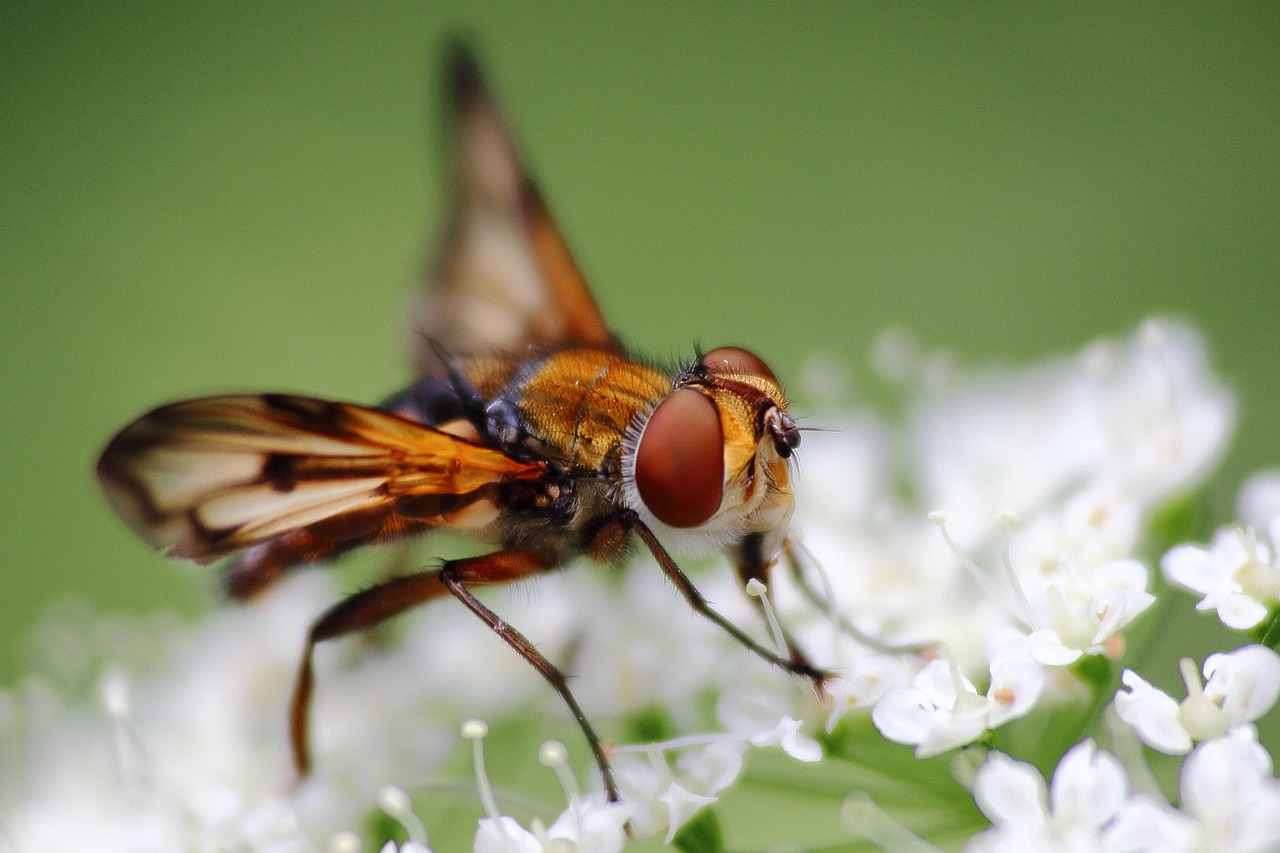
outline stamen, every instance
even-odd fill
[[[1182,658],[1179,663],[1179,668],[1187,690],[1187,696],[1178,706],[1178,720],[1195,741],[1219,736],[1225,733],[1229,727],[1229,720],[1218,703],[1205,693],[1195,662],[1189,658]]]
[[[1235,528],[1235,536],[1245,556],[1244,562],[1235,569],[1231,577],[1238,583],[1245,594],[1260,601],[1271,601],[1280,595],[1280,570],[1273,566],[1259,548],[1255,529],[1250,526]]]
[[[928,513],[928,520],[938,527],[949,549],[960,563],[1006,614],[1028,630],[1030,625],[1005,601],[1005,592],[966,555],[958,547],[948,532],[946,525],[949,516],[945,510],[935,510]]]
[[[552,739],[543,742],[539,749],[538,759],[541,764],[553,770],[564,792],[569,809],[572,813],[578,837],[582,836],[581,810],[577,807],[581,799],[580,792],[577,782],[568,764],[567,747],[560,741]],[[535,818],[531,825],[531,829],[549,850],[550,845],[544,840],[546,830],[541,821]]]
[[[858,792],[845,797],[840,807],[840,823],[850,833],[864,838],[877,848],[885,850],[904,851],[908,853],[942,853],[941,849],[927,842],[912,832],[876,805],[866,793]]]
[[[958,663],[953,659],[948,660],[950,678],[956,698],[954,710],[956,713],[977,708],[987,700],[971,691],[965,683],[964,677]]]
[[[425,847],[428,843],[426,826],[413,810],[411,799],[406,791],[398,786],[386,785],[377,792],[376,799],[378,805],[387,815],[401,824],[407,833],[410,841]]]
[[[1019,606],[1023,612],[1025,621],[1030,623],[1033,617],[1033,613],[1030,603],[1011,563],[1010,546],[1013,529],[1020,525],[1020,519],[1012,509],[1005,508],[998,511],[995,517],[996,524],[1004,530],[1004,535],[1001,550],[1002,563],[1009,583]]]
[[[472,741],[473,770],[480,799],[487,816],[492,820],[500,834],[505,838],[507,837],[506,829],[497,805],[495,796],[486,772],[483,748],[483,738],[488,734],[489,728],[484,721],[477,719],[468,719],[463,722],[461,729],[462,737]]]
[[[659,782],[659,790],[664,789],[672,783],[673,779],[670,768],[660,749],[656,748],[656,745],[651,745],[647,751],[650,761]]]
[[[1236,527],[1234,533],[1237,541],[1245,554],[1248,561],[1253,561],[1256,557],[1256,531],[1250,526],[1248,527]]]
[[[785,646],[784,636],[768,594],[767,586],[758,579],[752,578],[745,586],[747,594],[760,600],[765,612],[776,654],[781,658],[785,659],[789,656]]]
[[[582,795],[576,779],[568,763],[568,755],[566,746],[558,740],[546,740],[539,749],[539,762],[544,766],[553,770],[569,802],[573,801]]]
[[[1199,671],[1194,661],[1191,658],[1185,657],[1179,660],[1179,670],[1184,682],[1188,696],[1195,694],[1203,694],[1203,685],[1201,681]]]
[[[731,742],[742,742],[743,739],[725,732],[686,735],[660,742],[614,746],[612,750],[615,753],[634,753],[643,752],[650,753],[654,750],[663,751],[669,751],[681,749],[693,746],[703,746],[716,743]]]

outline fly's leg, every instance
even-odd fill
[[[633,531],[639,536],[665,573],[693,609],[719,626],[750,651],[766,661],[791,673],[808,679],[820,694],[824,692],[823,685],[832,675],[817,668],[805,660],[790,660],[761,645],[740,628],[714,610],[649,529],[631,509],[620,512],[603,525],[597,535],[597,539],[617,540],[619,531]]]
[[[610,800],[617,801],[620,797],[600,740],[569,689],[564,675],[538,651],[530,641],[472,595],[468,587],[505,584],[545,571],[552,567],[542,556],[526,549],[512,549],[472,558],[448,561],[437,571],[418,573],[393,579],[353,595],[335,605],[318,619],[310,630],[296,679],[290,710],[290,731],[294,762],[300,774],[307,775],[311,766],[308,723],[314,687],[313,653],[317,643],[370,627],[412,608],[447,594],[453,595],[479,617],[548,681],[572,712],[588,743],[601,772],[604,785]]]

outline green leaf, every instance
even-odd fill
[[[680,829],[673,839],[672,845],[685,853],[722,853],[724,849],[723,833],[716,812],[709,807],[700,811]]]

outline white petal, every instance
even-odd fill
[[[583,853],[614,853],[623,849],[627,840],[625,829],[630,809],[623,805],[593,800],[586,801],[576,798],[569,807],[547,831],[547,838],[573,842],[569,849]]]
[[[1191,749],[1192,741],[1179,719],[1179,704],[1171,697],[1151,685],[1131,670],[1125,670],[1122,674],[1122,682],[1130,691],[1118,690],[1114,700],[1116,711],[1123,721],[1133,727],[1141,740],[1152,748],[1169,755],[1185,754]]]
[[[985,763],[976,771],[973,787],[975,801],[982,812],[994,823],[1021,823],[1044,824],[1047,812],[1048,792],[1043,777],[1032,765],[1017,761],[1002,753],[992,752]]]
[[[1090,604],[1094,617],[1099,619],[1098,627],[1091,640],[1095,646],[1122,629],[1155,602],[1155,596],[1142,590],[1132,590],[1115,587],[1106,589],[1099,593]]]
[[[670,844],[678,831],[692,816],[702,808],[716,801],[715,797],[699,795],[674,782],[656,799],[667,807],[668,832],[664,842]]]
[[[820,760],[822,756],[821,746],[814,740],[800,733],[799,729],[802,723],[788,716],[781,719],[772,731],[753,736],[749,741],[756,746],[778,746],[790,756],[804,762],[815,762]]]
[[[1207,680],[1205,691],[1210,697],[1223,696],[1222,709],[1231,722],[1259,720],[1273,706],[1280,692],[1280,655],[1266,646],[1255,644],[1240,648],[1230,653],[1212,655],[1205,660],[1204,673]]]
[[[938,659],[932,661],[924,667],[914,680],[915,687],[920,690],[931,704],[940,709],[947,710],[954,708],[958,699],[953,671],[953,663],[945,659]],[[976,694],[976,689],[968,679],[961,676],[961,685],[964,690]]]
[[[1079,659],[1083,654],[1082,650],[1065,646],[1057,633],[1051,629],[1042,629],[1031,634],[1029,640],[1029,650],[1036,660],[1045,666],[1067,666]]]
[[[989,727],[995,728],[1010,720],[1024,716],[1033,709],[1041,694],[1044,683],[1044,672],[1030,655],[1017,652],[1007,652],[997,657],[991,664],[991,687],[987,694],[993,703],[988,720]]]
[[[920,689],[911,688],[895,688],[886,692],[872,710],[872,721],[883,736],[897,743],[912,745],[920,743],[926,736],[938,711]]]
[[[991,703],[981,699],[981,703],[964,712],[954,713],[940,712],[934,720],[934,725],[918,745],[915,751],[916,757],[922,759],[938,755],[951,749],[971,743],[985,733],[989,729],[988,719]]]
[[[1214,605],[1223,624],[1236,630],[1247,630],[1259,624],[1267,616],[1267,608],[1255,599],[1243,593],[1231,593],[1225,595]]]
[[[499,819],[500,823],[490,818],[480,818],[474,842],[474,853],[543,853],[543,846],[536,836],[522,826],[513,817],[502,815]]]
[[[1126,800],[1116,818],[1105,830],[1102,837],[1102,850],[1118,853],[1132,853],[1136,851],[1150,851],[1154,853],[1192,853],[1198,840],[1198,828],[1194,819],[1175,809],[1163,800],[1147,795],[1136,795]]]
[[[1074,747],[1061,759],[1055,771],[1051,785],[1050,799],[1055,821],[1097,830],[1109,821],[1117,812],[1128,793],[1128,780],[1119,762],[1111,753],[1096,750],[1093,740],[1087,739]]]
[[[1214,569],[1214,563],[1208,552],[1201,548],[1190,545],[1180,545],[1167,552],[1161,560],[1161,568],[1169,581],[1201,593],[1207,593],[1217,588],[1223,580]]]
[[[1125,558],[1106,562],[1096,567],[1090,578],[1091,584],[1096,591],[1109,588],[1117,588],[1135,592],[1146,592],[1148,582],[1148,572],[1146,566],[1138,560],[1131,558]]]
[[[709,795],[717,793],[732,784],[741,772],[746,747],[742,743],[725,741],[710,744],[700,750],[690,750],[683,753],[677,760],[677,766],[690,777],[690,782],[697,782],[696,791]]]

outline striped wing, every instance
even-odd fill
[[[442,356],[496,353],[519,355],[531,347],[568,344],[605,348],[617,346],[560,232],[522,164],[506,123],[472,56],[463,46],[454,46],[446,70],[446,97],[451,109],[455,187],[452,214],[427,287],[414,311],[415,357],[423,376],[440,374]]]
[[[331,540],[349,540],[370,533],[398,518],[439,524],[442,514],[504,481],[537,478],[546,466],[514,460],[495,450],[379,410],[301,396],[267,394],[208,397],[162,406],[127,426],[109,444],[98,463],[98,477],[109,504],[137,535],[167,553],[205,563],[278,537],[320,530]]]

